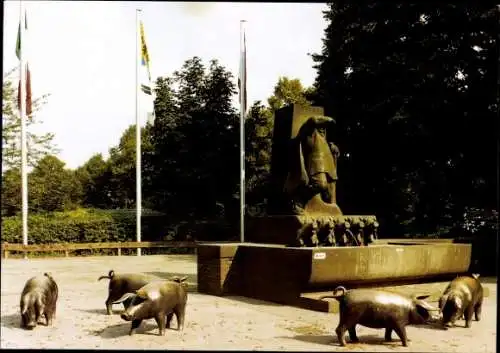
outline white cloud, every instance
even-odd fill
[[[108,149],[117,144],[121,135],[128,125],[135,123],[135,9],[141,8],[150,58],[153,79],[163,75],[171,75],[173,71],[179,69],[185,60],[197,54],[207,66],[210,59],[215,58],[233,73],[236,84],[239,61],[239,20],[246,19],[248,94],[248,105],[257,100],[266,101],[280,75],[300,79],[305,86],[312,85],[316,74],[311,58],[306,53],[320,51],[325,23],[322,14],[325,4],[287,3],[221,3],[124,2],[25,1],[30,31],[30,48],[29,52],[33,95],[52,93],[48,103],[39,114],[44,130],[54,132],[56,136],[55,141],[62,150],[59,157],[71,168],[79,166],[95,153],[107,154]],[[19,15],[19,2],[5,2],[4,31],[4,71],[18,65],[15,53],[15,44]]]

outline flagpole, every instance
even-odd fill
[[[246,53],[244,33],[245,28],[244,27],[245,20],[240,20],[240,93],[240,241],[244,243],[244,228],[245,206],[245,144],[244,125],[245,121],[246,99]]]
[[[142,207],[141,180],[141,133],[139,117],[140,116],[139,97],[139,71],[140,47],[139,15],[141,11],[140,9],[136,9],[136,79],[136,226],[136,238],[137,242],[141,242],[141,215]],[[141,256],[141,248],[137,248],[137,256]]]
[[[21,164],[22,186],[22,225],[23,245],[28,245],[28,194],[27,171],[27,141],[26,110],[25,112],[26,104],[26,89],[25,82],[26,74],[25,76],[24,54],[25,40],[24,36],[25,18],[23,17],[24,11],[23,1],[19,0],[20,8],[20,37],[21,49],[19,53],[20,89],[20,96],[19,109],[21,124]],[[27,253],[24,254],[24,259],[27,259]]]

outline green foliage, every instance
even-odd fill
[[[135,235],[136,219],[135,210],[108,210],[86,209],[78,209],[71,212],[55,212],[44,214],[29,214],[28,224],[29,230],[29,235],[28,239],[30,244],[43,244],[69,242],[74,243],[99,242],[114,242],[135,241]],[[163,241],[167,231],[163,221],[164,216],[155,212],[143,212],[142,221],[142,241]],[[11,243],[21,243],[22,221],[20,216],[2,218],[2,240]]]
[[[147,183],[144,188],[149,197],[149,203],[158,209],[181,218],[211,218],[216,217],[236,218],[239,213],[237,205],[239,176],[238,117],[230,102],[236,92],[231,74],[215,60],[211,60],[208,70],[197,56],[186,61],[180,70],[176,71],[171,78],[158,78],[156,85],[156,118],[153,126],[149,127],[152,150],[145,154],[144,162],[145,166],[144,176]]]
[[[44,211],[49,212],[67,210],[75,208],[79,204],[81,196],[81,186],[76,177],[75,172],[64,169],[64,162],[60,161],[57,157],[48,155],[42,158],[29,175],[28,180],[29,202],[29,207],[32,211],[39,212]]]
[[[102,208],[130,208],[135,207],[136,191],[136,125],[130,125],[123,133],[117,146],[110,148],[110,157],[105,161],[100,153],[93,156],[83,165],[76,170],[75,173],[77,179],[81,185],[81,191],[82,205],[89,207]],[[141,129],[141,151],[143,157],[151,153],[150,133],[149,132],[150,126]],[[147,184],[148,180],[148,172],[142,174],[146,174],[146,178],[143,177],[143,184]]]
[[[248,214],[264,214],[266,209],[266,197],[269,191],[270,180],[271,152],[272,146],[273,114],[271,110],[262,105],[260,101],[256,101],[250,108],[245,125],[245,183],[246,191],[245,200]]]
[[[20,144],[21,138],[21,120],[19,116],[17,105],[17,81],[14,85],[12,75],[16,69],[14,69],[3,75],[2,96],[2,169],[17,168],[21,166],[21,148]],[[36,119],[36,112],[38,112],[46,102],[49,95],[47,94],[33,100],[33,113],[26,118],[27,135],[27,149],[28,165],[35,166],[41,158],[47,155],[56,154],[58,150],[53,143],[54,133],[39,134],[32,131],[33,126],[42,122]]]
[[[434,233],[437,229],[461,221],[461,216],[466,206],[475,206],[487,209],[495,207],[496,172],[494,167],[497,150],[496,143],[497,77],[496,73],[497,55],[495,9],[485,4],[418,4],[370,2],[364,6],[337,1],[329,4],[324,16],[327,22],[322,53],[313,55],[318,73],[315,84],[316,92],[312,102],[324,106],[327,114],[335,117],[337,123],[332,138],[342,151],[339,163],[338,201],[345,213],[376,213],[385,228],[381,233],[395,235],[413,229],[424,234]]]
[[[172,187],[173,183],[177,177],[177,173],[180,169],[179,162],[177,158],[177,148],[183,148],[182,140],[183,136],[177,129],[180,121],[177,114],[178,108],[174,100],[174,92],[172,87],[173,79],[159,77],[156,82],[156,95],[155,106],[156,118],[152,127],[148,127],[148,132],[147,136],[148,140],[154,147],[151,151],[145,152],[143,161],[144,171],[143,175],[144,181],[144,191],[148,196],[149,201],[157,208],[167,210],[172,201],[176,196],[176,188]]]
[[[136,126],[132,125],[123,133],[118,146],[110,149],[110,156],[107,162],[106,174],[108,175],[107,182],[108,182],[107,189],[109,200],[108,207],[119,208],[128,208],[135,207],[136,195]],[[147,154],[151,147],[148,141],[145,128],[141,128],[141,155]],[[101,164],[101,171],[103,170]]]
[[[86,206],[91,206],[99,208],[105,208],[109,203],[108,189],[109,189],[107,174],[108,170],[108,165],[101,155],[103,154],[96,154],[89,159],[84,165],[76,169],[75,172],[76,176],[82,187],[82,204]]]
[[[305,89],[302,85],[299,79],[290,79],[286,77],[280,77],[274,89],[274,93],[268,100],[269,107],[273,110],[277,110],[289,104],[310,104],[307,98],[313,90],[313,88]]]
[[[16,214],[20,210],[20,206],[22,202],[21,197],[21,172],[19,168],[11,168],[3,173],[1,186],[2,190],[1,195],[1,207],[2,217]]]
[[[480,236],[486,236],[492,238],[497,236],[499,230],[498,217],[499,216],[498,211],[494,210],[489,210],[467,207],[463,215],[463,221],[460,225],[462,229],[462,235],[467,236],[473,235]]]
[[[48,155],[41,159],[28,175],[28,206],[30,212],[47,212],[67,210],[73,209],[81,203],[82,193],[82,188],[75,172],[64,168],[64,163],[54,156]],[[13,168],[4,172],[2,186],[2,216],[11,216],[16,214],[21,211],[21,173],[19,168]]]

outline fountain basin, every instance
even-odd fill
[[[339,285],[354,288],[368,286],[381,286],[396,283],[418,283],[424,281],[443,280],[468,272],[471,258],[471,244],[456,244],[449,241],[435,241],[428,244],[424,241],[402,242],[379,242],[366,247],[332,247],[300,248],[287,247],[283,245],[246,243],[206,244],[200,245],[198,249],[198,292],[216,295],[238,295],[285,304],[304,307],[304,299],[302,294],[314,291],[330,291]],[[315,305],[311,304],[310,308],[314,309]]]

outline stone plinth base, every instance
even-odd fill
[[[305,293],[331,291],[339,285],[351,288],[402,283],[417,283],[424,280],[428,281],[451,278],[458,274],[466,273],[469,269],[471,250],[470,244],[455,244],[447,242],[422,243],[407,245],[403,243],[392,242],[391,244],[374,245],[366,247],[319,248],[293,248],[280,245],[242,243],[226,244],[203,244],[198,247],[198,292],[215,295],[239,295],[317,310],[330,311],[330,304],[322,302]]]
[[[198,292],[203,293],[220,296],[224,295],[236,290],[238,286],[231,285],[231,280],[237,280],[237,267],[232,265],[240,242],[233,244],[213,245],[209,244],[200,246],[197,251],[197,263],[198,285]]]

